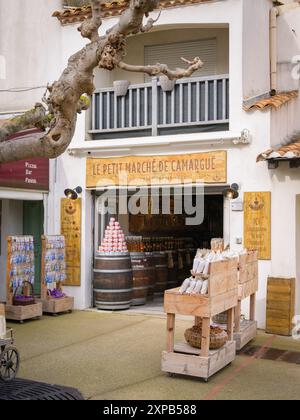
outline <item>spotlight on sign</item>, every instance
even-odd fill
[[[239,196],[239,192],[240,188],[238,184],[234,183],[229,188],[225,189],[223,193],[224,197],[230,200],[233,200],[238,198]]]
[[[78,199],[78,195],[82,193],[82,188],[78,186],[74,189],[66,189],[64,192],[64,193],[67,199],[74,200],[74,201]]]

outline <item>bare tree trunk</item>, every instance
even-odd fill
[[[0,131],[0,163],[3,163],[36,157],[56,158],[66,151],[74,135],[78,113],[89,107],[88,99],[82,95],[92,95],[94,91],[94,70],[98,67],[109,70],[113,70],[118,67],[131,71],[144,72],[152,75],[165,74],[171,79],[189,76],[203,65],[199,57],[191,61],[185,60],[189,66],[187,70],[178,69],[173,71],[168,69],[165,65],[159,64],[147,67],[131,66],[122,62],[126,52],[126,39],[129,35],[152,30],[155,20],[149,19],[145,26],[142,21],[159,5],[159,0],[131,0],[128,8],[121,16],[118,23],[107,32],[104,37],[99,37],[99,29],[102,23],[101,14],[102,4],[108,0],[91,0],[92,10],[92,18],[85,20],[78,29],[83,37],[89,39],[90,43],[71,57],[59,80],[48,87],[48,97],[44,98],[45,108],[40,103],[32,110],[22,116],[10,120]],[[7,137],[23,129],[35,126],[42,128],[47,131],[41,134],[40,138],[32,137],[7,141]]]

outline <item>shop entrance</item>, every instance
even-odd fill
[[[23,235],[29,235],[34,237],[35,249],[35,280],[34,289],[36,296],[40,296],[41,290],[41,268],[42,250],[41,237],[44,233],[44,207],[42,201],[23,201]]]
[[[154,239],[158,242],[160,238],[173,237],[177,239],[188,237],[193,244],[195,248],[210,248],[210,243],[212,238],[224,238],[224,198],[222,193],[213,191],[204,194],[203,207],[203,221],[199,224],[187,225],[185,220],[189,217],[183,209],[182,214],[175,214],[174,210],[176,197],[171,195],[170,211],[169,214],[163,214],[162,207],[162,197],[160,197],[159,209],[159,214],[152,214],[150,199],[148,206],[149,210],[148,214],[134,214],[120,214],[120,205],[118,197],[105,202],[106,198],[101,195],[96,198],[96,217],[95,226],[96,230],[95,245],[96,252],[101,243],[105,230],[110,218],[113,217],[119,221],[126,236],[148,237]],[[195,207],[196,205],[196,196],[194,194],[190,203]],[[131,197],[129,192],[128,197],[128,202]]]
[[[132,208],[132,200],[134,193],[127,192],[127,213],[124,212],[124,200],[117,194],[112,194],[109,199],[107,193],[100,193],[96,194],[95,241],[95,254],[97,254],[105,233],[106,228],[111,218],[115,218],[120,224],[121,228],[125,235],[129,252],[133,258],[137,258],[136,254],[142,253],[151,254],[156,262],[156,267],[159,267],[156,280],[161,283],[154,295],[162,303],[163,291],[180,285],[190,273],[196,253],[198,248],[210,248],[212,238],[224,238],[228,229],[227,222],[227,213],[226,201],[223,196],[224,186],[217,188],[205,189],[200,201],[193,189],[190,195],[190,203],[194,209],[201,203],[203,216],[200,223],[190,225],[185,222],[191,215],[186,213],[184,205],[179,215],[177,201],[179,196],[174,193],[170,195],[170,211],[166,212],[163,202],[165,198],[162,191],[156,199],[156,203],[159,202],[159,211],[153,212],[153,204],[152,197],[145,197],[141,194],[140,199],[136,199],[136,204],[141,207],[143,201],[149,212],[135,214],[131,212]],[[165,261],[163,255],[166,254]],[[162,286],[165,282],[164,290]]]

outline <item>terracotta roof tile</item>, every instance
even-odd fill
[[[300,158],[300,138],[295,140],[294,140],[287,144],[279,147],[278,148],[270,149],[266,151],[258,156],[257,161],[264,161],[272,159],[280,160],[281,159],[295,159]]]
[[[262,99],[250,105],[246,106],[245,104],[244,109],[244,110],[248,111],[259,110],[263,111],[269,108],[277,109],[278,108],[299,96],[299,92],[295,90],[296,91],[285,92],[279,93],[275,95],[268,98]]]
[[[58,18],[63,25],[77,23],[82,21],[87,18],[91,17],[91,6],[83,6],[81,7],[68,7],[63,10],[54,12],[53,16]],[[121,14],[127,7],[129,3],[129,0],[113,0],[103,4],[103,17],[112,17]],[[183,5],[208,2],[213,0],[160,0],[160,7],[167,8]]]

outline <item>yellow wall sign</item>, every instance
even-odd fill
[[[244,244],[246,248],[258,250],[260,260],[271,260],[271,192],[248,192],[244,194],[245,209],[244,216]]]
[[[216,151],[198,154],[167,156],[132,157],[110,158],[87,158],[87,188],[93,188],[111,186],[128,186],[161,185],[202,182],[209,184],[220,184],[227,183],[227,151]]]
[[[66,269],[67,279],[64,283],[65,286],[81,286],[81,199],[74,200],[65,199],[61,199],[61,234],[65,236],[66,246],[66,263],[67,267]]]

